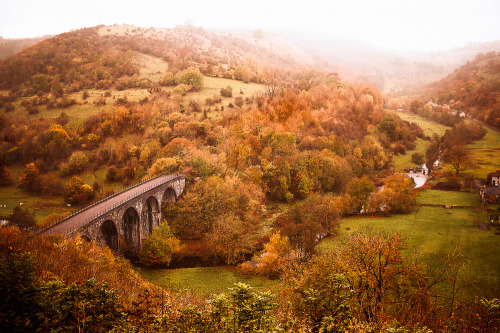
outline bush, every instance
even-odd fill
[[[12,174],[10,170],[5,166],[0,166],[0,186],[8,186],[12,184]]]
[[[73,176],[69,182],[64,186],[64,192],[63,194],[65,202],[71,204],[75,204],[79,203],[82,204],[87,202],[94,198],[94,192],[91,186],[83,183],[83,180],[76,176]]]
[[[190,86],[195,90],[196,90],[200,89],[203,85],[203,79],[204,79],[203,75],[197,68],[191,67],[187,69],[178,74],[176,78],[177,83],[181,84],[185,84]]]
[[[36,224],[36,220],[34,212],[31,212],[27,209],[22,209],[20,206],[16,206],[9,217],[9,221],[13,224],[17,226],[21,229],[27,229],[35,226]]]
[[[40,177],[41,187],[42,194],[45,195],[58,196],[63,194],[64,188],[61,179],[55,175],[49,174],[51,175],[43,175]]]
[[[174,88],[173,91],[173,92],[182,96],[185,96],[188,92],[190,87],[184,84],[180,84]]]
[[[159,82],[160,85],[165,86],[174,86],[177,84],[174,74],[171,72],[166,72],[162,79]]]
[[[73,153],[70,157],[68,162],[71,175],[72,174],[77,174],[83,172],[86,168],[88,164],[88,160],[86,156],[83,152],[78,151]]]
[[[169,157],[165,158],[161,158],[156,160],[155,162],[148,171],[148,176],[151,177],[162,173],[167,174],[169,174],[175,171],[178,171],[181,165],[181,161],[174,158],[170,158]]]
[[[115,166],[110,166],[107,171],[106,176],[106,180],[109,182],[113,182],[118,180],[118,172]]]
[[[232,87],[230,86],[225,87],[227,88],[221,88],[220,92],[221,96],[231,98],[232,96]]]
[[[424,155],[421,153],[413,153],[411,156],[411,161],[416,164],[418,165],[422,165],[424,162]]]
[[[6,103],[5,106],[5,111],[7,112],[11,112],[15,110],[15,106],[11,103]]]
[[[235,98],[235,100],[234,104],[239,107],[242,107],[243,105],[243,98],[240,96],[239,96]]]
[[[403,144],[399,143],[397,143],[393,149],[394,154],[399,155],[399,154],[403,155],[406,154],[406,148]]]
[[[40,172],[34,163],[30,163],[25,166],[25,168],[19,180],[19,187],[23,188],[29,191],[34,191],[36,186],[36,183],[40,174]]]
[[[150,267],[169,266],[173,253],[179,249],[180,243],[178,239],[171,233],[168,225],[165,220],[158,228],[154,229],[152,235],[144,240],[139,256],[139,260],[141,264]]]
[[[56,123],[62,126],[66,125],[69,121],[69,117],[63,110],[60,115],[56,118],[55,119]]]

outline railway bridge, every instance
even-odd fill
[[[184,190],[185,182],[185,175],[177,174],[161,175],[133,186],[84,208],[59,222],[39,232],[40,235],[58,234],[69,235],[78,235],[87,240],[93,240],[102,246],[107,246],[112,250],[119,253],[127,252],[132,253],[138,253],[141,247],[143,239],[150,235],[155,227],[159,226],[161,220],[161,205],[166,202],[175,203]]]

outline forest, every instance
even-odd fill
[[[337,73],[326,73],[296,64],[290,59],[259,45],[257,33],[254,42],[186,26],[168,30],[115,25],[81,29],[47,39],[0,61],[0,172],[1,201],[10,202],[0,213],[9,225],[0,227],[0,298],[5,299],[0,312],[0,331],[128,332],[496,332],[500,327],[498,289],[462,294],[462,254],[451,251],[430,262],[423,254],[407,250],[408,239],[399,234],[369,228],[347,234],[340,231],[344,219],[361,216],[374,218],[416,213],[421,207],[413,179],[395,169],[394,159],[411,154],[413,166],[426,163],[437,178],[449,183],[464,182],[467,192],[473,187],[470,172],[479,166],[469,146],[489,134],[479,121],[498,127],[497,105],[498,55],[483,55],[434,85],[419,98],[389,99],[372,86],[343,80]],[[178,172],[186,176],[186,188],[176,204],[164,204],[161,208],[163,223],[142,243],[141,253],[121,255],[78,237],[36,236],[36,230],[57,222],[76,208],[81,208],[148,177]],[[178,292],[148,283],[136,270],[186,266],[192,264],[199,266],[236,266],[243,280],[224,293],[210,296]],[[405,120],[389,108],[406,105],[410,112],[446,125],[444,135],[429,135],[417,122]],[[259,276],[278,283],[277,293],[256,291],[244,279]],[[461,110],[480,121],[465,120],[444,111],[429,109],[427,99]],[[323,241],[334,239],[336,246],[326,252],[317,249]],[[446,165],[432,170],[436,160]],[[463,95],[468,86],[475,93]],[[26,199],[19,206],[16,195]]]

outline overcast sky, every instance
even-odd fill
[[[130,24],[142,27],[172,27],[184,23],[189,19],[193,25],[211,29],[260,29],[264,31],[300,31],[332,34],[391,49],[420,51],[441,50],[464,45],[469,42],[500,40],[500,0],[342,0],[318,0],[296,1],[252,0],[248,1],[226,0],[165,0],[161,1],[143,0],[122,0],[118,1],[100,0],[75,1],[69,0],[1,0],[0,36],[7,38],[32,37],[47,34],[57,34],[75,29],[103,24]]]

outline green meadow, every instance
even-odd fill
[[[209,296],[225,292],[237,282],[242,282],[252,286],[257,291],[268,291],[277,292],[278,280],[270,280],[264,277],[257,276],[252,278],[245,278],[239,272],[238,268],[231,266],[219,266],[217,267],[200,267],[172,269],[160,269],[154,270],[142,268],[137,268],[140,275],[152,283],[165,288],[183,293],[191,293]]]
[[[500,229],[496,226],[488,226],[485,214],[480,208],[478,194],[425,190],[420,192],[418,203],[426,203],[450,205],[473,206],[478,208],[468,209],[451,209],[421,206],[416,208],[412,213],[403,215],[399,214],[386,217],[353,217],[342,219],[340,226],[340,237],[323,240],[318,246],[318,251],[327,251],[336,245],[341,237],[357,231],[365,231],[369,229],[375,232],[379,231],[401,234],[405,240],[407,254],[420,253],[427,264],[434,267],[439,267],[448,254],[457,251],[464,260],[465,264],[461,275],[476,286],[469,291],[485,295],[494,295],[500,286],[500,262],[497,255],[500,250]],[[480,222],[488,229],[480,228]]]

